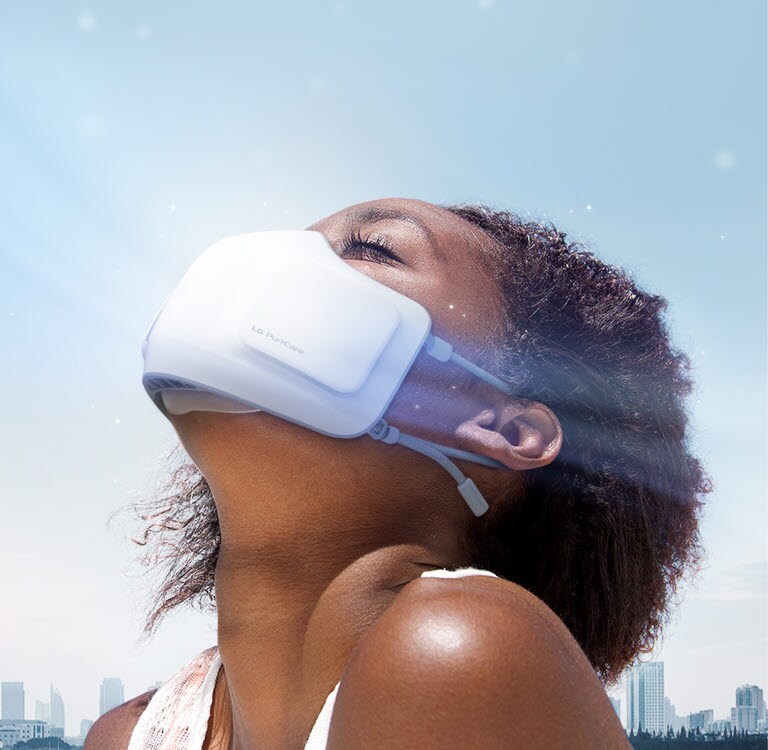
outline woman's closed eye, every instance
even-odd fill
[[[349,230],[342,240],[340,256],[344,257],[351,256],[358,259],[381,263],[393,266],[403,262],[381,239],[372,235],[362,235],[359,229]]]

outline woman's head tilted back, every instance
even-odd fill
[[[506,471],[462,464],[487,497],[491,509],[478,519],[468,512],[451,482],[422,457],[363,437],[348,441],[325,437],[267,414],[192,413],[172,420],[193,463],[182,458],[160,493],[148,502],[141,518],[150,521],[141,544],[154,544],[145,561],[162,563],[167,569],[147,626],[150,631],[167,611],[184,602],[214,604],[214,575],[228,521],[214,500],[244,478],[249,459],[239,445],[263,448],[261,469],[288,460],[295,466],[319,453],[337,481],[384,484],[381,501],[341,508],[346,517],[360,512],[353,533],[375,522],[392,525],[393,543],[400,520],[408,540],[422,528],[433,538],[451,537],[443,546],[447,559],[489,570],[530,590],[553,609],[569,628],[602,679],[609,684],[639,652],[648,648],[657,636],[682,575],[697,564],[700,553],[697,518],[710,481],[689,447],[686,399],[692,387],[689,358],[671,345],[663,317],[667,301],[638,288],[623,271],[605,264],[550,225],[523,221],[515,214],[478,205],[438,206],[414,200],[388,199],[351,206],[313,225],[353,267],[423,304],[432,316],[434,330],[461,354],[512,385],[517,398],[502,397],[469,376],[417,361],[384,416],[417,436],[492,456],[510,468]],[[318,482],[327,475],[311,471],[294,481]],[[254,523],[270,524],[270,506],[265,504],[265,516]]]

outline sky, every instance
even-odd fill
[[[0,620],[0,681],[25,681],[27,717],[55,684],[66,703],[66,735],[78,734],[81,718],[97,718],[100,680],[119,675],[130,698],[169,676],[216,639],[214,617],[188,609],[170,615],[150,642],[138,642],[151,587],[127,537],[137,529],[124,509],[154,488],[176,435],[141,388],[141,339],[160,302],[197,255],[222,236],[257,230],[302,228],[343,207],[375,198],[402,196],[437,202],[479,201],[556,225],[605,260],[626,268],[643,288],[668,298],[667,320],[674,343],[692,356],[696,389],[690,400],[692,443],[714,481],[701,525],[707,566],[684,590],[674,616],[652,656],[665,662],[666,692],[681,715],[707,708],[727,718],[737,685],[753,682],[768,691],[766,559],[766,4],[761,0],[618,1],[394,0],[387,2],[114,3],[41,0],[35,4],[0,2],[0,345],[0,390],[5,394],[0,442],[0,551],[3,611]]]

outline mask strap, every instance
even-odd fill
[[[455,353],[451,344],[429,333],[424,343],[424,349],[431,356],[441,362],[452,361],[465,369],[477,377],[500,390],[510,396],[514,396],[511,386],[492,374],[484,370],[468,360]]]
[[[510,469],[505,464],[483,455],[434,443],[415,436],[404,434],[381,418],[367,434],[376,439],[388,444],[400,444],[431,458],[441,465],[456,481],[458,490],[475,516],[482,516],[490,507],[473,480],[464,475],[448,456],[470,461],[493,468]],[[425,351],[440,362],[451,361],[464,368],[474,375],[509,395],[513,395],[511,386],[454,352],[451,344],[429,333],[424,344]]]

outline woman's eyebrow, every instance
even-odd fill
[[[395,209],[385,209],[371,206],[357,209],[346,215],[350,222],[362,224],[368,224],[386,220],[397,220],[407,222],[415,226],[423,232],[435,252],[439,252],[435,242],[433,233],[421,220],[414,216],[405,212]]]

